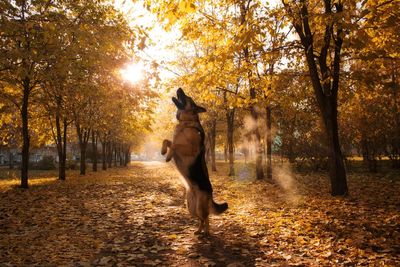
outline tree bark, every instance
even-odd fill
[[[67,122],[64,118],[62,124],[62,128],[61,125],[60,117],[59,106],[57,108],[56,115],[55,120],[56,118],[56,142],[59,161],[59,175],[58,179],[61,180],[65,180],[66,178],[66,152],[67,126]],[[59,105],[59,102],[56,104]]]
[[[107,164],[106,157],[107,159],[106,149],[106,145],[105,136],[103,141],[102,139],[101,141],[102,149],[102,170],[106,170],[107,168]]]
[[[261,140],[261,136],[260,134],[258,125],[256,125],[255,129],[254,129],[253,133],[255,137],[256,160],[256,179],[264,179],[263,161],[262,157],[263,151]],[[258,113],[255,106],[253,104],[250,108],[251,111],[251,115],[256,124],[257,124],[258,124]],[[250,90],[250,94],[252,99],[255,99],[255,90],[256,89],[252,88]]]
[[[113,149],[113,157],[114,167],[117,167],[117,146],[114,142]]]
[[[210,135],[208,134],[205,141],[206,141],[205,146],[205,159],[206,163],[209,163],[210,161],[211,155],[210,157],[211,152],[210,145],[211,141],[210,143]]]
[[[364,163],[367,167],[369,171],[369,172],[376,173],[377,171],[377,163],[374,151],[374,148],[370,149],[370,142],[364,138],[362,138],[361,142],[363,159]],[[372,153],[371,151],[372,149]]]
[[[228,160],[228,147],[226,141],[224,144],[224,162],[227,162]]]
[[[28,117],[29,119],[28,110],[30,90],[30,81],[27,76],[23,81],[23,98],[21,110],[22,124],[22,137],[23,141],[22,152],[21,177],[21,188],[28,188],[28,176],[29,156],[30,141],[29,130],[29,126]]]
[[[92,150],[93,155],[92,162],[92,170],[95,172],[97,172],[98,153],[97,148],[98,139],[98,135],[97,132],[93,131],[92,132]]]
[[[63,176],[63,180],[65,180],[66,176],[66,166],[67,148],[67,129],[68,127],[67,120],[68,119],[64,118],[63,123],[63,129],[64,127],[63,134],[63,147],[62,162],[60,166],[61,172],[60,170],[60,175],[61,179]]]
[[[80,173],[81,175],[85,175],[86,173],[86,152],[87,144],[89,140],[90,136],[90,129],[84,128],[82,128],[79,124],[79,122],[76,122],[76,126],[79,144],[80,150]]]
[[[123,145],[120,145],[119,148],[119,156],[120,166],[124,166],[123,151]]]
[[[229,164],[229,171],[228,176],[233,176],[235,175],[234,164],[234,119],[235,109],[228,109],[226,113],[227,127],[227,145]]]
[[[338,131],[337,114],[330,114],[326,114],[325,125],[329,140],[329,149],[330,153],[329,157],[330,167],[329,169],[331,185],[331,191],[332,195],[346,195],[348,191],[347,185],[346,174],[343,155],[342,154],[339,139]]]
[[[265,93],[265,98],[267,102],[266,109],[266,162],[266,171],[267,179],[272,180],[272,115],[271,100],[268,93]],[[273,62],[269,64],[268,70],[268,74],[272,76],[274,74],[274,70],[275,62]],[[272,92],[272,83],[269,83],[268,88],[267,86],[268,92]]]
[[[80,173],[81,175],[85,175],[86,173],[86,145],[83,145],[83,143],[80,147]]]
[[[271,107],[268,105],[266,108],[266,144],[267,148],[266,155],[266,173],[267,179],[272,179],[272,132],[271,125],[272,125]]]
[[[215,153],[216,141],[216,120],[214,116],[214,119],[211,120],[210,127],[210,141],[211,167],[212,171],[217,171],[216,166],[216,157]]]
[[[112,155],[113,151],[112,149],[112,145],[110,141],[108,141],[107,144],[107,160],[108,168],[111,168],[112,166]]]

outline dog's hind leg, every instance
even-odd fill
[[[207,217],[204,222],[204,233],[207,237],[209,234],[209,217]]]
[[[200,234],[201,234],[202,231],[204,227],[204,221],[200,219],[199,220],[199,226],[198,230],[193,233],[197,235]]]

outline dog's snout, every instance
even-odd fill
[[[177,91],[177,96],[180,101],[185,101],[186,96],[182,88],[179,88]]]
[[[182,88],[178,88],[177,90],[177,94],[179,97],[180,94],[185,95],[185,94]]]

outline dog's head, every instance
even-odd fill
[[[173,103],[175,104],[178,110],[177,109],[177,114],[176,116],[178,120],[191,121],[198,120],[198,114],[204,112],[206,112],[206,109],[197,105],[192,99],[192,98],[188,96],[184,93],[183,89],[179,88],[177,91],[177,98],[173,97],[172,98]]]

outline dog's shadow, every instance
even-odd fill
[[[256,262],[256,258],[262,257],[262,254],[256,246],[257,240],[248,236],[243,228],[236,224],[230,224],[228,227],[215,232],[208,236],[200,235],[197,237],[197,241],[192,245],[190,254],[193,258],[188,257],[189,262],[193,265],[199,264],[203,266],[207,265],[212,266],[226,266],[230,264],[234,266],[254,266]]]
[[[178,207],[182,213],[173,213],[169,214],[169,221],[174,223],[168,224],[169,232],[184,233],[189,236],[185,237],[184,243],[190,244],[186,253],[186,258],[189,266],[226,266],[232,263],[232,266],[254,266],[256,262],[256,258],[262,257],[262,253],[257,245],[259,240],[248,235],[243,227],[233,221],[227,219],[231,216],[229,211],[225,214],[221,216],[227,217],[222,220],[211,217],[210,228],[210,236],[192,234],[197,228],[198,220],[190,217],[187,213],[185,201],[185,196],[183,188],[175,188],[167,184],[159,185],[158,191],[168,195],[169,203],[163,203],[174,209]]]

